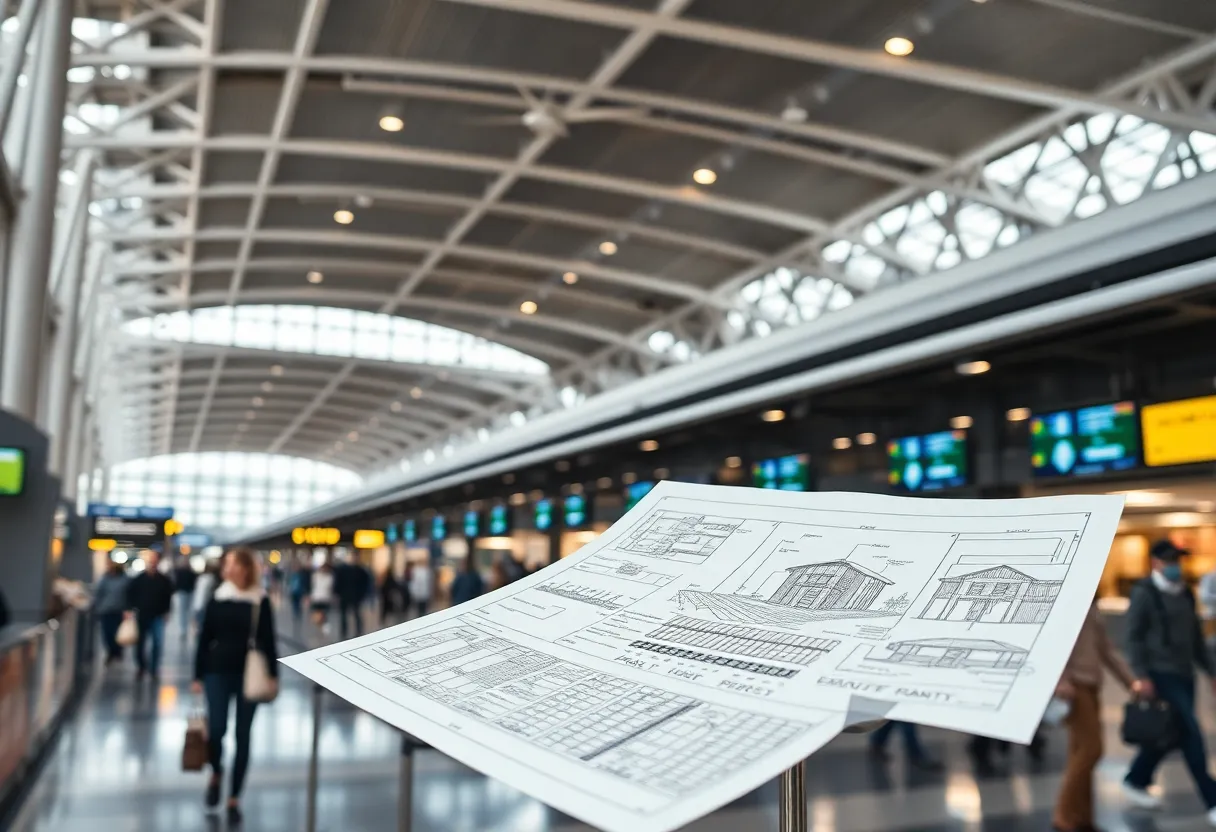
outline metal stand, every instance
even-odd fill
[[[307,788],[307,801],[306,832],[316,832],[317,824],[317,804],[319,748],[319,737],[321,728],[323,688],[314,684],[313,689],[313,726]]]
[[[806,787],[805,776],[805,762],[801,762],[781,774],[779,780],[779,832],[808,832]]]
[[[399,777],[398,832],[409,832],[412,828],[412,791],[414,750],[420,746],[411,735],[402,733],[401,757]]]

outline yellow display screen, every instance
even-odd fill
[[[1142,408],[1143,452],[1146,466],[1155,467],[1211,461],[1216,461],[1216,395],[1149,405]]]

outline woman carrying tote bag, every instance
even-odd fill
[[[220,802],[223,770],[222,757],[230,703],[236,700],[236,749],[227,804],[227,821],[232,826],[241,822],[240,796],[249,761],[251,728],[257,703],[271,701],[277,693],[277,652],[272,608],[260,586],[256,556],[250,549],[237,548],[224,555],[223,583],[217,588],[202,617],[192,688],[207,695],[209,761],[212,771],[205,798],[207,809],[215,809]]]

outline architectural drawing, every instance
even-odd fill
[[[803,665],[811,664],[840,644],[838,640],[812,637],[772,631],[754,627],[706,621],[685,616],[678,616],[648,634],[649,638],[726,653]]]
[[[880,660],[903,664],[940,668],[981,668],[993,670],[1017,670],[1023,668],[1029,653],[1025,648],[995,640],[955,638],[929,638],[890,643],[886,646],[890,655]]]
[[[939,585],[928,603],[917,617],[922,619],[995,623],[1027,623],[1040,624],[1046,621],[1063,584],[1064,573],[1057,567],[1011,566],[1002,565],[976,570],[958,566],[939,581]]]
[[[884,610],[871,611],[867,610],[808,609],[773,603],[745,596],[724,593],[683,590],[678,593],[677,598],[680,609],[702,610],[722,621],[750,624],[762,624],[796,629],[812,623],[839,619],[874,618],[890,617],[895,614]]]
[[[598,589],[568,582],[543,584],[538,586],[537,590],[607,610],[617,610],[637,599],[603,589]]]
[[[666,511],[656,511],[631,530],[616,547],[621,550],[650,557],[699,564],[704,563],[740,525],[742,521]]]
[[[845,559],[822,563],[806,564],[786,569],[788,576],[777,591],[769,600],[773,604],[810,610],[869,610],[885,586],[893,585],[893,581]]]
[[[422,635],[391,638],[380,644],[350,651],[349,658],[429,699],[458,710],[547,751],[650,790],[679,795],[703,789],[726,772],[784,744],[811,726],[806,723],[737,710],[586,668],[513,643],[470,624],[462,623]]]
[[[595,555],[578,564],[575,569],[599,575],[614,577],[659,587],[665,586],[675,579],[674,575],[667,574],[623,558],[613,558],[600,555]]]
[[[740,659],[665,645],[643,640],[630,642],[630,648],[641,649],[659,654],[763,675],[785,678],[794,677],[799,671],[759,662]]]

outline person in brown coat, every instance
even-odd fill
[[[1067,722],[1069,733],[1067,761],[1053,817],[1053,829],[1059,832],[1095,832],[1093,772],[1103,754],[1101,712],[1099,695],[1104,667],[1113,674],[1124,687],[1138,694],[1132,672],[1109,638],[1095,603],[1090,608],[1065,669],[1056,688],[1056,696],[1069,702],[1070,706]]]

